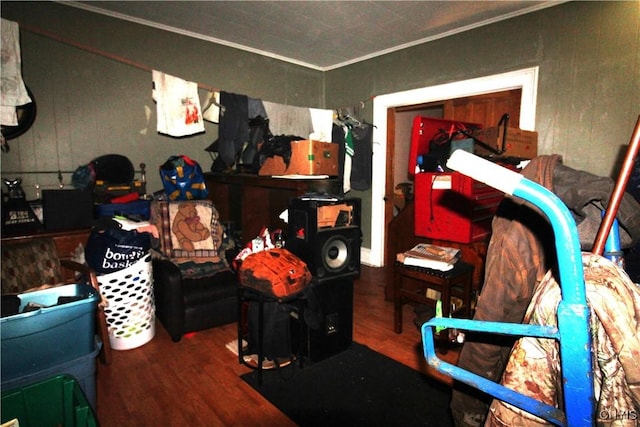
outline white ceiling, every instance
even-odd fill
[[[357,1],[114,1],[60,2],[68,5],[222,44],[272,57],[319,70],[329,70],[383,54],[558,4],[559,1],[382,1],[361,0]]]

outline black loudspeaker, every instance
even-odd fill
[[[321,200],[300,198],[290,200],[288,212],[288,234],[285,247],[305,262],[317,283],[345,277],[358,277],[360,273],[360,252],[362,237],[360,226],[360,199]]]
[[[300,344],[299,353],[313,362],[317,362],[345,350],[351,345],[353,336],[353,278],[344,277],[318,283],[315,278],[307,293],[307,305],[304,312],[305,324],[300,339],[296,334],[295,330],[292,330],[293,342]]]

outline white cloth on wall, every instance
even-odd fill
[[[286,105],[267,101],[262,101],[269,121],[270,132],[275,135],[293,135],[307,139],[311,139],[326,142],[331,142],[331,140],[334,110],[321,109]]]
[[[17,23],[2,18],[1,23],[1,61],[0,65],[1,73],[1,79],[0,90],[1,94],[0,121],[2,125],[11,126],[18,126],[18,121],[16,107],[33,102],[29,96],[22,77],[21,64],[21,56],[19,34],[19,27]]]
[[[309,137],[309,139],[325,142],[332,142],[332,136],[333,118],[335,113],[334,110],[311,108],[309,108],[312,122],[313,132]]]
[[[152,70],[153,90],[152,95],[157,107],[157,132],[176,137],[182,137],[200,133],[205,131],[198,91],[198,85],[159,71]]]
[[[220,91],[209,91],[206,98],[203,109],[203,118],[208,121],[215,123],[219,123],[220,111]]]
[[[309,108],[292,106],[265,101],[263,102],[269,121],[269,128],[273,135],[291,135],[306,138],[313,132],[313,127]]]

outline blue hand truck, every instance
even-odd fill
[[[533,325],[436,317],[422,325],[424,356],[430,366],[456,380],[481,390],[492,396],[557,425],[574,427],[594,425],[595,407],[589,311],[587,304],[580,243],[576,225],[567,207],[554,193],[518,173],[462,150],[456,150],[446,164],[450,168],[511,195],[527,200],[537,206],[547,217],[553,227],[559,267],[559,279],[562,297],[557,310],[557,326]],[[515,336],[554,339],[559,341],[565,410],[557,408],[439,359],[435,352],[434,328],[450,328]]]

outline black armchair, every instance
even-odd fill
[[[218,220],[218,212],[209,200],[165,202],[153,202],[151,208],[151,222],[155,224],[160,234],[159,253],[153,261],[154,292],[157,317],[168,332],[174,342],[179,342],[185,333],[197,331],[219,326],[237,321],[238,278],[236,274],[229,268],[222,246],[223,230]]]

